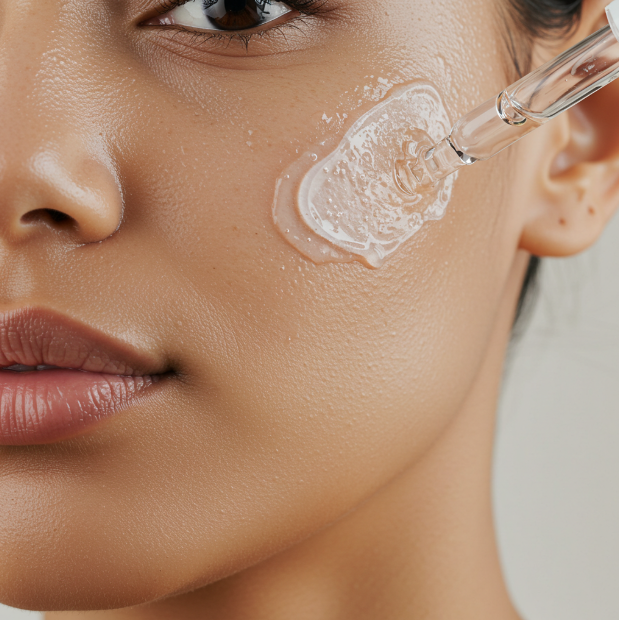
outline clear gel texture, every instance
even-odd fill
[[[453,175],[432,186],[420,188],[418,192],[411,194],[403,192],[394,178],[393,159],[409,158],[429,147],[449,132],[451,125],[443,103],[436,89],[427,82],[395,88],[389,96],[357,120],[347,132],[335,150],[325,152],[325,146],[309,151],[287,169],[277,182],[273,213],[276,225],[285,238],[303,254],[317,263],[358,261],[370,267],[377,268],[428,221],[442,219],[450,201],[455,179]],[[407,143],[402,146],[403,135]]]

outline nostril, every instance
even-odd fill
[[[46,209],[49,218],[55,223],[60,223],[68,221],[72,221],[72,218],[65,214],[59,211],[52,209]]]
[[[67,229],[76,227],[76,223],[74,219],[61,211],[53,209],[36,209],[28,212],[21,217],[21,222],[24,224],[30,224],[43,223],[54,228]]]

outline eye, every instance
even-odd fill
[[[214,31],[241,31],[255,28],[284,16],[292,11],[286,4],[273,0],[189,0],[189,1],[149,21],[148,25],[173,25],[182,26],[199,30]]]

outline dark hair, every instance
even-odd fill
[[[581,13],[583,0],[508,0],[509,22],[506,29],[506,41],[517,78],[531,71],[533,41],[539,38],[558,38],[567,34],[576,26]],[[516,324],[530,306],[530,302],[534,296],[541,263],[539,257],[532,256],[526,273],[518,302],[515,320]]]

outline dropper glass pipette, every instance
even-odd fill
[[[407,193],[415,195],[424,187],[431,186],[465,166],[491,158],[529,133],[559,115],[619,77],[619,0],[615,0],[606,9],[609,21],[608,25],[507,88],[496,97],[486,102],[457,121],[449,136],[433,146],[421,148],[395,164],[395,178],[400,188]]]

